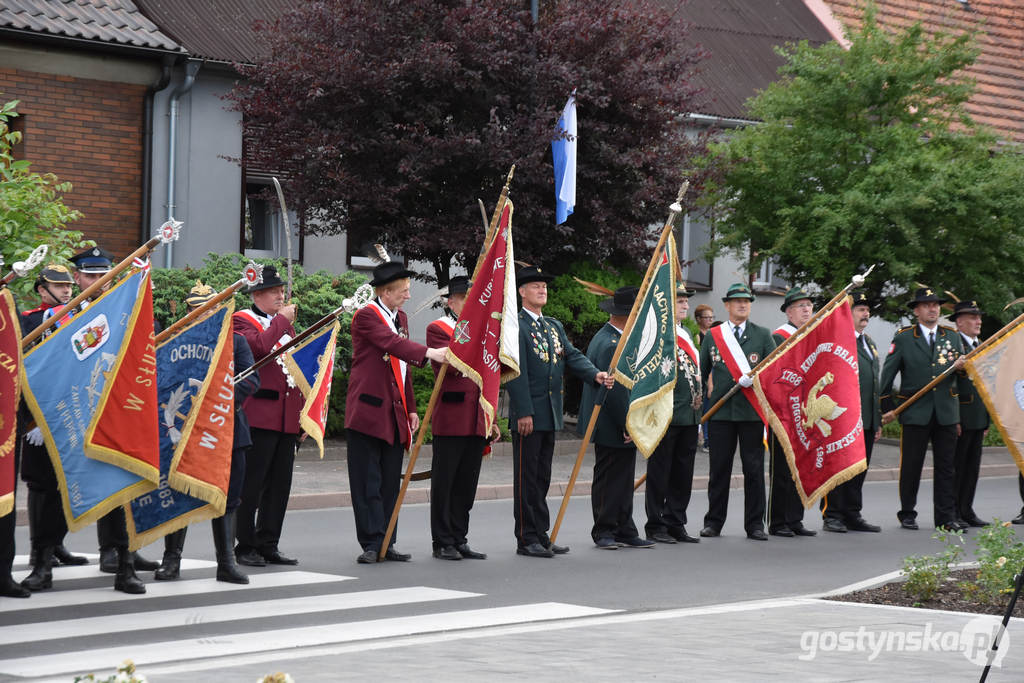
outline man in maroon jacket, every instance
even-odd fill
[[[431,504],[431,528],[434,557],[443,560],[486,559],[486,554],[472,550],[467,541],[470,511],[473,505],[483,456],[487,442],[484,414],[479,402],[480,390],[476,383],[452,367],[448,367],[441,387],[439,400],[434,409],[432,419],[433,449],[430,500]],[[426,335],[427,347],[442,348],[450,345],[454,328],[472,284],[467,276],[455,276],[450,279],[447,288],[447,305],[445,314],[427,326]],[[501,434],[494,422],[490,437],[495,438]],[[435,362],[433,368],[436,376],[442,365]]]
[[[281,362],[270,362],[259,370],[260,388],[242,405],[250,426],[252,446],[247,456],[244,482],[236,519],[236,559],[239,564],[262,567],[268,564],[297,565],[299,560],[281,555],[278,547],[290,491],[296,447],[300,430],[299,417],[305,399]],[[246,339],[257,361],[288,341],[295,335],[296,304],[285,303],[284,284],[274,266],[264,266],[262,283],[248,290],[253,300],[252,308],[234,313],[234,330]]]
[[[420,367],[428,360],[444,362],[446,348],[432,349],[409,340],[407,315],[399,309],[409,298],[411,272],[398,262],[388,261],[376,267],[370,285],[375,288],[376,298],[353,315],[351,331],[353,353],[346,402],[345,424],[348,448],[347,462],[357,538],[363,550],[356,562],[369,565],[376,562],[399,491],[403,454],[419,425],[408,362]],[[385,560],[408,562],[410,555],[398,552],[393,546],[386,548]]]

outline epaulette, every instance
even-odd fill
[[[908,325],[906,326],[901,328],[897,330],[895,334],[898,335],[909,331],[914,329],[917,325]]]
[[[940,324],[938,327],[945,330],[952,332],[958,332],[958,330],[954,327],[949,326]]]
[[[45,310],[47,307],[43,306],[39,306],[39,307],[29,310],[21,312],[21,315],[25,317],[32,314]]]

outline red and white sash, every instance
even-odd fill
[[[439,325],[447,334],[451,340],[454,332],[455,321],[450,317],[446,315],[440,317],[431,323]]]
[[[397,384],[403,407],[403,413],[407,418],[404,423],[405,428],[401,436],[401,442],[407,446],[411,444],[411,427],[408,421],[409,412],[407,399],[405,393],[405,380],[407,368],[407,364],[392,354],[386,354]],[[391,317],[390,312],[385,312],[377,302],[373,301],[365,307],[374,311],[383,323],[389,327],[395,334],[399,334],[395,320]]]
[[[718,349],[724,363],[734,381],[738,382],[740,376],[752,372],[749,362],[733,332],[732,325],[727,322],[711,328],[710,333],[715,344]],[[752,387],[748,388],[740,388],[750,403],[760,415],[761,411],[757,397]]]
[[[244,319],[248,321],[258,328],[263,330],[267,330],[272,322],[273,316],[262,316],[258,315],[250,309],[243,309],[234,313],[234,317]],[[296,386],[294,379],[289,372],[284,360],[283,355],[279,355],[275,361],[284,375],[287,386],[292,387]],[[290,341],[292,338],[289,334],[285,333],[276,341],[272,349],[273,352]]]
[[[773,334],[777,334],[785,339],[787,339],[798,329],[790,324],[786,323],[775,330]]]
[[[699,372],[699,354],[693,341],[688,331],[682,325],[677,325],[676,330],[676,339],[678,348],[685,352]]]

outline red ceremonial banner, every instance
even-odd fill
[[[13,296],[7,288],[1,288],[0,293],[0,517],[10,514],[14,508],[16,426],[21,384],[21,342],[20,327]]]
[[[512,201],[506,201],[501,213],[496,233],[479,268],[454,331],[447,355],[447,361],[480,387],[480,404],[485,416],[485,433],[489,432],[494,420],[500,384],[519,376],[519,335],[511,220],[513,211]]]
[[[123,468],[155,484],[159,484],[159,414],[156,375],[152,290],[148,274],[140,286],[143,291],[124,351],[113,368],[109,392],[97,407],[95,416],[86,432],[84,450],[88,457]]]
[[[830,311],[797,332],[790,346],[767,364],[755,377],[754,387],[763,413],[783,448],[803,504],[808,507],[835,487],[866,469],[865,447],[859,388],[856,340],[849,301],[848,296]]]

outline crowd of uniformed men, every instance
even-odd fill
[[[583,434],[603,385],[608,390],[593,433],[595,460],[592,488],[593,542],[599,549],[642,548],[701,540],[687,531],[695,459],[701,439],[709,455],[708,509],[698,536],[719,537],[726,519],[730,478],[738,445],[744,482],[744,528],[749,539],[816,535],[803,523],[804,511],[779,442],[770,435],[768,496],[764,487],[764,424],[743,392],[735,392],[700,430],[700,415],[738,383],[750,387],[750,377],[733,378],[712,333],[714,314],[709,305],[698,306],[695,315],[699,333],[695,341],[683,325],[677,325],[677,374],[672,422],[647,464],[644,534],[632,520],[636,449],[625,428],[629,392],[606,371],[639,290],[624,286],[598,305],[610,315],[583,353],[572,345],[559,321],[543,314],[551,275],[531,265],[518,271],[520,376],[507,384],[513,457],[513,516],[518,555],[547,558],[570,552],[567,546],[552,543],[547,500],[556,432],[563,430],[563,377],[566,370],[584,382],[578,426]],[[854,292],[852,310],[857,341],[861,405],[867,458],[896,405],[952,364],[959,370],[898,416],[902,425],[898,520],[903,529],[918,530],[916,503],[925,451],[931,443],[934,460],[934,526],[954,531],[986,525],[972,509],[984,437],[990,420],[976,390],[961,369],[963,354],[978,345],[982,313],[974,301],[958,301],[949,317],[957,329],[938,324],[944,298],[920,287],[908,306],[918,322],[898,330],[882,368],[876,344],[865,332],[874,304],[864,292]],[[460,275],[448,282],[444,314],[427,326],[426,346],[410,340],[404,304],[409,298],[411,270],[390,260],[373,269],[374,299],[352,316],[352,355],[346,404],[347,460],[360,563],[377,563],[398,495],[403,457],[420,425],[408,366],[431,362],[437,374],[472,282]],[[219,581],[248,582],[237,566],[296,565],[279,548],[290,490],[303,398],[283,364],[269,363],[236,388],[235,438],[226,515],[212,521]],[[487,559],[468,544],[469,523],[483,456],[499,433],[496,426],[487,434],[476,383],[449,366],[432,420],[433,445],[430,521],[433,557],[444,560]],[[52,566],[88,563],[64,547],[67,530],[56,476],[40,431],[25,408],[19,414],[21,478],[27,483],[32,573],[19,584],[11,579],[15,514],[0,521],[0,596],[21,597],[52,587]],[[273,267],[265,268],[262,283],[250,289],[252,307],[234,314],[235,371],[243,370],[293,337],[296,305],[285,300],[284,283]],[[724,298],[723,333],[733,336],[752,367],[813,316],[812,296],[800,287],[791,288],[780,307],[787,320],[773,332],[748,320],[755,295],[745,284],[733,284]],[[97,523],[101,571],[115,574],[115,589],[129,593],[146,592],[135,570],[154,571],[155,580],[177,580],[186,530],[166,535],[160,564],[129,551],[124,512],[118,507]],[[23,334],[30,332],[69,302],[74,285],[83,290],[111,269],[110,255],[99,247],[74,255],[72,271],[56,263],[42,269],[35,283],[41,305],[22,314]],[[832,490],[820,504],[824,531],[881,531],[862,516],[863,473]],[[213,289],[198,282],[185,301],[193,309],[215,296]],[[676,318],[685,320],[693,292],[680,285],[676,293]],[[395,548],[396,528],[383,558],[404,563],[411,557]]]

